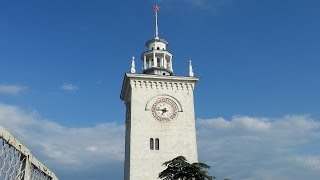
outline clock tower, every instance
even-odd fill
[[[173,72],[173,55],[167,50],[168,42],[158,37],[158,15],[159,7],[154,5],[155,19],[155,37],[146,42],[147,50],[142,53],[141,57],[143,64],[143,73],[136,73],[134,57],[132,60],[131,72],[125,74],[120,97],[125,104],[126,108],[126,116],[125,124],[126,128],[125,143],[125,153],[124,180],[154,180],[158,179],[158,174],[165,168],[161,165],[166,161],[181,155],[191,162],[198,162],[195,123],[194,100],[193,92],[195,85],[200,78],[194,77],[191,61],[189,63],[189,72],[188,76],[176,76]]]

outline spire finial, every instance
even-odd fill
[[[133,55],[131,65],[131,73],[136,73],[135,64],[135,58]]]
[[[158,32],[158,13],[160,9],[160,7],[156,4],[157,5],[153,6],[153,9],[155,13],[155,39],[159,39]]]
[[[194,74],[192,65],[192,61],[190,59],[189,61],[189,75],[190,77],[194,77]]]

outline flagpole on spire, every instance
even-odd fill
[[[153,8],[153,9],[155,13],[155,39],[159,39],[158,30],[158,12],[160,9],[160,7],[156,4]]]

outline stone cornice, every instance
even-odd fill
[[[127,73],[124,75],[132,79],[142,79],[151,80],[168,81],[176,81],[183,82],[187,81],[195,83],[198,81],[199,81],[199,79],[198,77],[180,76],[167,76],[157,75],[143,74],[139,74]]]
[[[163,81],[147,80],[132,79],[130,82],[130,84],[132,88],[151,89],[161,89],[180,90],[189,90],[189,89],[193,90],[194,88],[194,83],[187,82]]]
[[[128,88],[152,89],[159,89],[178,90],[194,90],[195,85],[199,80],[199,78],[197,77],[174,76],[161,76],[157,75],[141,74],[136,74],[126,73],[124,77],[121,93],[120,98],[125,101],[128,90]]]

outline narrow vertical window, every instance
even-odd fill
[[[157,137],[155,140],[155,150],[159,150],[159,139]]]
[[[152,138],[150,138],[150,150],[154,150],[154,139]]]

